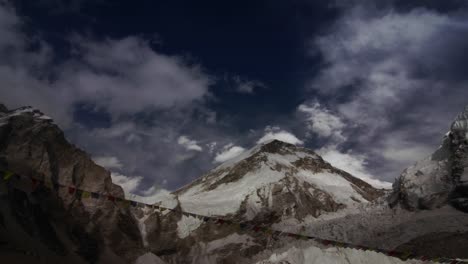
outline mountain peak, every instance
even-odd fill
[[[467,105],[463,111],[459,113],[451,125],[450,130],[443,139],[441,146],[430,156],[423,160],[416,163],[403,171],[402,175],[398,178],[394,184],[394,191],[390,201],[395,204],[398,203],[409,209],[431,209],[443,206],[449,203],[455,207],[468,213],[468,109]]]
[[[452,124],[451,127],[451,131],[455,133],[458,132],[463,132],[468,133],[468,105],[467,105],[462,112],[458,114],[455,120]]]
[[[315,217],[330,212],[367,203],[373,200],[382,194],[377,189],[345,172],[334,167],[325,161],[313,151],[277,140],[273,140],[256,146],[233,159],[229,160],[193,182],[175,192],[183,210],[210,215],[219,215],[239,217],[251,220],[264,214],[273,212],[286,218],[290,217],[298,219],[302,219],[308,215]]]
[[[273,139],[273,140],[268,141],[261,144],[259,145],[261,146],[260,151],[272,153],[280,153],[286,150],[295,150],[299,147],[297,147],[293,144],[288,143],[277,139]]]

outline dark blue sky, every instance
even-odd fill
[[[154,1],[146,0],[135,3],[131,1],[65,1],[61,4],[56,4],[62,1],[43,1],[18,1],[18,11],[27,18],[27,29],[39,34],[55,48],[57,60],[65,60],[72,56],[68,38],[75,34],[89,35],[94,39],[101,40],[107,38],[119,39],[131,35],[137,35],[150,41],[153,48],[166,54],[187,56],[192,60],[202,64],[207,72],[220,78],[227,74],[261,81],[266,87],[253,96],[236,93],[232,83],[228,81],[221,81],[211,88],[215,96],[226,100],[209,102],[210,106],[216,109],[219,114],[235,114],[241,117],[242,123],[250,121],[242,117],[254,113],[270,120],[277,115],[289,114],[294,111],[298,104],[309,99],[303,88],[303,83],[317,70],[319,63],[319,56],[304,56],[307,52],[310,37],[323,31],[324,27],[335,20],[340,10],[326,1],[252,1]]]
[[[30,0],[0,1],[0,44],[2,93],[6,106],[32,105],[51,115],[70,140],[88,151],[92,157],[111,170],[123,184],[135,183],[131,191],[152,196],[149,189],[154,183],[173,190],[192,180],[224,160],[227,154],[233,156],[267,138],[278,138],[314,149],[333,164],[365,179],[392,181],[406,166],[427,155],[436,148],[454,116],[468,103],[465,51],[468,46],[468,27],[465,1],[339,1],[294,0],[290,1],[191,1]]]

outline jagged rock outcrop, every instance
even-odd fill
[[[444,138],[442,144],[436,152],[427,158],[406,169],[399,178],[395,181],[393,194],[389,200],[392,205],[400,204],[409,209],[431,209],[439,207],[449,203],[460,210],[468,212],[468,169],[468,129],[468,105],[463,112],[458,115],[452,124],[449,131]]]
[[[115,197],[123,197],[124,193],[121,187],[113,184],[109,172],[94,163],[86,153],[66,141],[62,131],[54,124],[51,118],[30,107],[24,107],[9,112],[5,107],[0,107],[0,171],[10,171],[22,176],[21,181],[13,177],[7,184],[2,181],[1,212],[5,227],[0,227],[1,237],[6,239],[5,244],[10,248],[22,248],[21,241],[17,239],[19,233],[24,233],[25,240],[31,241],[27,248],[31,251],[39,250],[40,255],[46,255],[53,259],[62,259],[56,263],[64,261],[94,263],[105,263],[109,260],[126,262],[134,259],[142,253],[142,240],[135,220],[130,212],[116,206],[114,202],[103,199],[81,199],[77,196],[68,194],[68,188],[57,188],[57,183],[90,191],[111,195]],[[33,189],[30,182],[24,180],[31,177],[52,183],[53,189],[40,187]],[[34,240],[45,248],[34,245]]]

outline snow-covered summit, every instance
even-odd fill
[[[368,203],[381,195],[381,191],[343,171],[333,167],[313,151],[277,140],[273,140],[256,146],[237,157],[226,162],[190,184],[175,192],[184,211],[208,215],[216,215],[238,217],[250,220],[269,214],[269,219],[280,219],[291,218],[302,219],[308,216],[317,217],[323,214],[358,205]]]
[[[451,131],[455,132],[456,131],[461,131],[466,133],[464,134],[468,134],[468,105],[467,105],[464,110],[464,111],[459,114],[454,121],[451,126]],[[464,136],[467,137],[468,137],[468,136]]]
[[[30,106],[24,106],[26,107],[22,107],[12,110],[7,110],[4,106],[0,112],[0,126],[7,124],[9,122],[10,118],[17,116],[29,116],[33,118],[35,122],[41,122],[50,123],[53,121],[52,118],[42,113],[41,111]]]

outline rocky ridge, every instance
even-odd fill
[[[463,211],[468,212],[468,169],[468,128],[468,105],[464,111],[459,114],[453,122],[449,131],[444,137],[441,145],[432,155],[408,168],[403,173],[395,182],[393,186],[393,194],[390,198],[390,203],[393,205],[399,204],[410,210],[421,209],[434,209],[445,205],[450,204]]]
[[[124,263],[133,259],[144,252],[139,231],[134,218],[130,212],[119,209],[109,200],[80,199],[80,197],[68,194],[68,190],[64,188],[32,188],[30,183],[20,182],[14,183],[14,178],[7,184],[1,183],[0,215],[7,229],[0,228],[1,240],[11,249],[21,248],[25,251],[34,252],[50,262],[94,263],[111,259],[116,263]],[[24,107],[9,111],[2,105],[0,109],[0,171],[11,171],[23,177],[32,177],[47,182],[71,186],[95,192],[106,193],[115,197],[123,197],[124,193],[121,187],[113,184],[109,172],[94,163],[88,154],[71,144],[66,140],[62,131],[54,124],[52,119],[39,111],[30,107]],[[7,253],[15,257],[24,257],[12,250]]]

